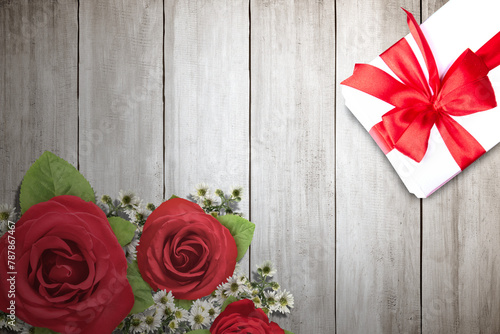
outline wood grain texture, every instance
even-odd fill
[[[0,203],[14,204],[23,176],[32,163],[45,151],[49,150],[59,155],[71,163],[76,164],[77,130],[77,1],[61,1],[46,0],[33,2],[23,1],[9,1],[1,0],[0,6],[0,170],[2,181],[0,187]]]
[[[277,279],[283,287],[292,291],[295,298],[295,307],[288,319],[274,318],[282,327],[296,333],[333,333],[335,329],[335,310],[334,271],[335,239],[334,112],[335,18],[334,1],[316,1],[260,0],[251,2],[251,70],[252,76],[251,139],[252,151],[251,158],[252,220],[258,225],[252,248],[252,268],[266,260],[271,260],[278,268]]]
[[[426,20],[446,3],[449,1],[447,0],[423,0],[421,1],[422,11],[422,23]]]
[[[497,198],[499,184],[500,148],[496,147],[460,174],[428,199],[423,202],[423,211],[422,300],[422,324],[424,333],[500,333],[500,225],[497,220],[500,215],[500,205]],[[448,1],[423,1],[423,13],[431,14]]]
[[[165,181],[167,199],[172,193],[184,197],[194,192],[196,184],[204,182],[211,186],[211,193],[217,187],[226,192],[233,186],[242,186],[244,190],[243,198],[238,207],[245,217],[249,217],[249,32],[248,1],[240,0],[203,0],[198,1],[165,1]],[[239,264],[248,272],[248,254]]]
[[[420,329],[420,201],[408,192],[384,155],[369,135],[346,107],[340,91],[337,95],[336,126],[337,235],[336,240],[337,263],[336,270],[336,285],[337,333],[418,333]],[[418,15],[420,11],[419,1],[412,0],[400,1],[375,0],[360,3],[352,1],[337,1],[337,84],[352,74],[355,62],[369,62],[408,33],[406,18],[400,7],[407,9]]]
[[[278,268],[277,280],[295,296],[295,306],[289,318],[271,317],[284,328],[297,334],[416,333],[500,333],[500,206],[497,194],[500,181],[500,150],[497,146],[429,198],[421,201],[409,194],[381,150],[344,105],[339,82],[351,75],[355,62],[368,62],[409,32],[401,6],[426,20],[447,0],[145,0],[131,1],[109,0],[0,0],[0,202],[14,203],[21,180],[31,163],[45,150],[50,150],[79,167],[99,194],[117,195],[119,189],[135,189],[144,200],[157,202],[173,194],[186,197],[200,181],[227,191],[232,184],[245,187],[245,195],[239,209],[257,225],[251,252],[241,263],[249,269],[269,258]]]
[[[80,169],[94,187],[98,195],[108,194],[114,197],[120,189],[135,191],[146,201],[159,203],[163,197],[163,116],[162,93],[162,64],[163,4],[161,0],[144,0],[138,1],[101,0],[80,2],[80,74],[79,78],[80,134],[79,143]]]

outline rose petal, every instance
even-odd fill
[[[143,232],[147,230],[157,218],[168,216],[182,215],[182,214],[195,212],[204,213],[204,210],[198,205],[190,201],[180,198],[173,198],[168,200],[163,203],[157,208],[149,215],[143,228]]]

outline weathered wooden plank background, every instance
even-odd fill
[[[283,327],[298,333],[500,333],[500,205],[495,191],[499,186],[500,152],[497,147],[427,200],[419,200],[408,193],[375,143],[345,107],[338,84],[351,73],[355,62],[368,62],[408,32],[402,6],[424,21],[447,1],[443,0],[144,0],[136,1],[0,0],[0,202],[14,203],[21,180],[29,165],[45,150],[51,150],[76,165],[100,193],[116,195],[119,189],[136,189],[144,199],[157,202],[173,193],[186,197],[199,181],[226,188],[233,184],[245,186],[246,196],[240,208],[258,226],[253,245],[243,264],[249,268],[268,258],[278,265],[280,282],[294,293],[296,307],[288,318],[274,318]]]

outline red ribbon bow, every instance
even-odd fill
[[[453,63],[441,81],[435,60],[426,38],[412,14],[405,10],[410,31],[423,55],[429,74],[428,82],[417,59],[405,38],[402,39],[380,56],[389,67],[403,83],[376,67],[366,64],[356,64],[354,74],[341,83],[379,98],[395,107],[382,116],[382,120],[369,131],[371,135],[386,154],[394,148],[417,162],[422,160],[427,150],[431,129],[435,125],[454,159],[462,170],[486,152],[480,143],[451,116],[463,116],[491,109],[497,106],[494,90],[487,75],[490,70],[500,65],[500,31],[475,53],[468,49]]]

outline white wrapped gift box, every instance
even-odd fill
[[[458,57],[468,48],[475,52],[500,31],[500,0],[451,0],[420,26],[434,55],[440,77],[443,78],[449,68]],[[390,150],[386,155],[409,191],[420,198],[425,198],[459,173],[461,169],[449,151],[435,124],[430,133],[427,151],[421,161],[417,162],[395,149]],[[341,86],[346,105],[360,122],[367,131],[382,120],[382,116],[391,110],[393,106],[375,97],[349,86]],[[463,127],[481,144],[485,151],[489,150],[500,141],[500,107],[459,117],[451,116]],[[428,79],[429,74],[422,54],[414,38],[410,34],[405,37],[420,64],[425,75]],[[500,66],[490,71],[488,75],[494,90],[498,102],[500,102]],[[396,78],[397,77],[380,57],[369,63]]]

